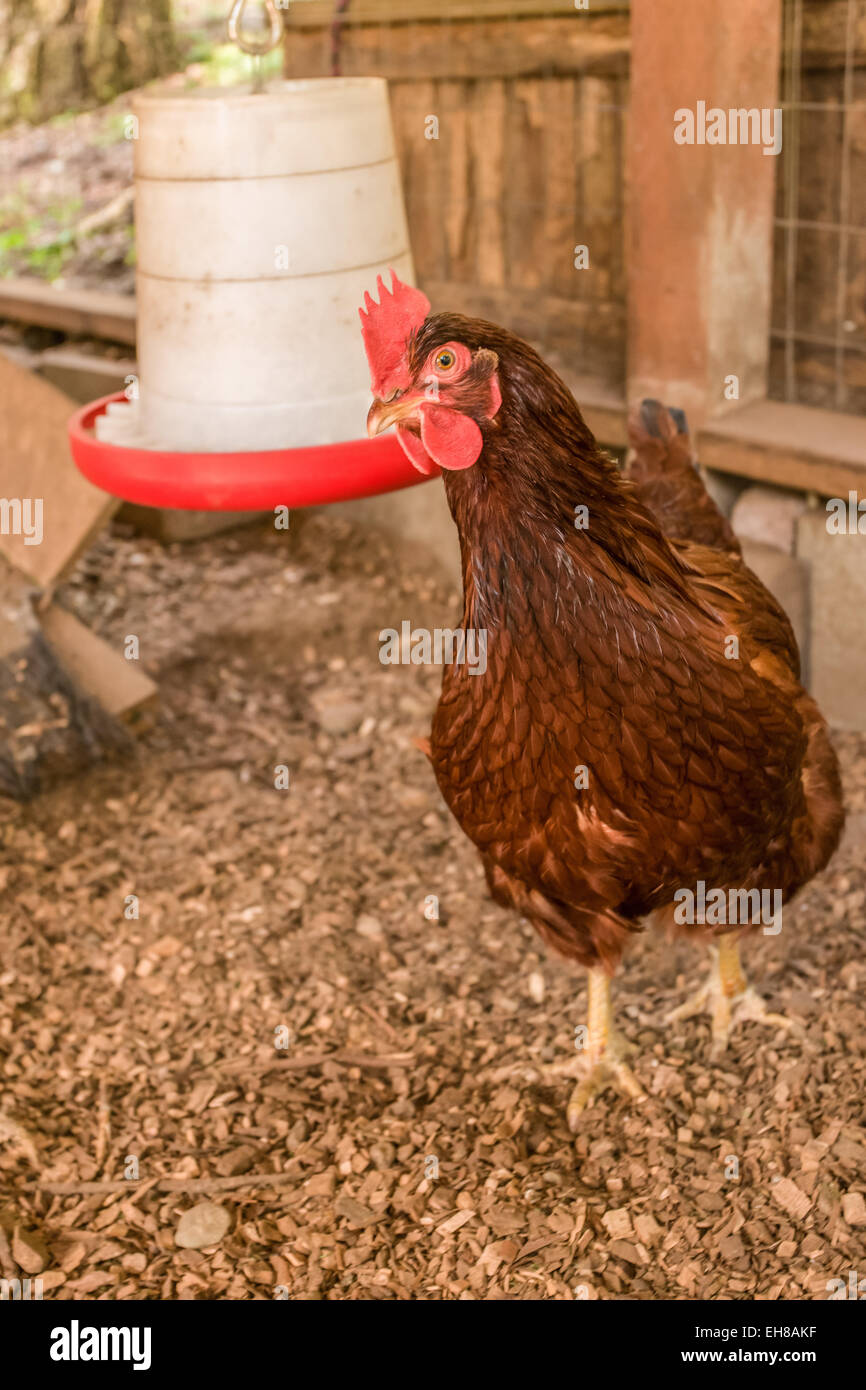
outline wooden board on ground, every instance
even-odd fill
[[[66,426],[75,404],[55,387],[0,354],[0,553],[43,589],[51,589],[117,508],[118,501],[91,485],[76,469],[69,450]],[[41,499],[41,539],[38,524],[39,508],[33,504]]]
[[[129,733],[78,680],[63,655],[41,628],[33,606],[34,592],[31,582],[0,555],[0,798],[29,799],[61,777],[78,773],[113,753],[120,753],[130,742]]]
[[[129,660],[82,624],[73,614],[55,603],[39,614],[43,633],[67,670],[83,691],[97,701],[107,713],[123,721],[138,733],[150,725],[157,698],[157,685],[141,670],[139,662]]]

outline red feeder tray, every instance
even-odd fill
[[[109,403],[126,399],[122,392],[96,400],[75,413],[69,421],[69,439],[74,462],[87,480],[110,494],[140,505],[183,510],[268,510],[281,505],[298,508],[375,495],[412,486],[429,480],[414,468],[393,434],[329,444],[255,452],[209,453],[180,452],[122,446],[97,439],[92,431],[95,419],[106,410]]]

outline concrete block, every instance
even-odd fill
[[[842,729],[866,730],[866,534],[830,534],[827,529],[827,512],[823,508],[808,511],[799,519],[797,531],[797,556],[809,565],[811,628],[811,690],[829,721]]]
[[[776,548],[791,556],[796,552],[796,530],[799,517],[805,512],[807,504],[802,494],[764,486],[749,486],[739,497],[733,507],[730,520],[736,533],[741,540],[747,538]]]
[[[811,646],[808,566],[801,560],[764,543],[744,538],[742,544],[744,560],[781,605],[791,622],[799,646],[801,658],[801,680],[807,687],[811,657]]]

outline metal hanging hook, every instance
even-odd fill
[[[255,58],[259,58],[276,48],[281,41],[283,33],[283,21],[273,0],[257,0],[264,10],[269,26],[267,34],[259,37],[244,34],[241,28],[242,16],[247,4],[248,0],[234,0],[227,24],[228,36],[231,42],[236,43],[241,50]]]

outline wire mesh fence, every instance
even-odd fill
[[[775,398],[866,415],[866,0],[784,0],[782,103],[784,114],[784,148],[777,189],[770,389]]]

